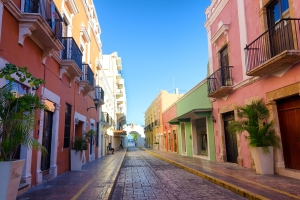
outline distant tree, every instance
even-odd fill
[[[131,133],[131,135],[134,141],[137,141],[137,134],[135,133]]]

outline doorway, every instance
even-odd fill
[[[300,153],[299,155],[300,149],[300,96],[295,96],[276,101],[277,105],[278,113],[280,128],[284,158],[286,168],[300,170]]]
[[[176,130],[173,130],[173,134],[174,144],[174,152],[177,152],[177,141]]]
[[[207,156],[208,154],[207,136],[206,123],[206,118],[196,119],[196,124],[197,144],[197,154],[199,155],[203,155]]]
[[[53,112],[46,110],[44,112],[44,118],[43,131],[42,144],[46,149],[48,153],[44,155],[42,153],[41,162],[41,169],[43,176],[49,174],[50,164],[51,149],[52,131],[53,116]]]
[[[238,152],[237,145],[237,139],[236,134],[230,134],[227,130],[227,126],[230,122],[234,120],[234,113],[233,111],[231,112],[225,113],[222,115],[224,123],[225,141],[226,148],[227,162],[237,163]]]
[[[185,123],[180,123],[181,133],[182,147],[182,153],[185,154],[186,154],[186,145],[185,130]]]

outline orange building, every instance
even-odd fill
[[[70,170],[70,151],[74,137],[79,136],[91,129],[95,130],[96,134],[91,140],[85,154],[83,162],[89,162],[98,157],[98,131],[99,113],[93,107],[102,105],[104,96],[102,88],[95,84],[96,71],[100,69],[99,61],[101,56],[100,27],[94,6],[92,1],[70,0],[44,0],[39,1],[27,0],[0,0],[0,68],[4,67],[5,63],[12,63],[18,66],[25,67],[37,78],[44,79],[46,83],[35,90],[25,83],[17,83],[23,90],[18,92],[35,92],[50,109],[46,111],[40,111],[38,118],[39,122],[34,129],[33,136],[49,150],[47,156],[42,156],[40,152],[33,151],[20,147],[19,158],[25,159],[25,163],[21,181],[27,183],[29,187],[39,184],[45,180],[56,176]],[[4,79],[0,81],[0,87],[6,83]]]

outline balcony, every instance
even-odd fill
[[[20,12],[11,1],[7,2],[6,7],[16,18],[19,22],[19,34],[18,43],[23,46],[25,38],[29,36],[43,51],[43,56],[42,63],[45,64],[48,57],[55,51],[59,51],[64,49],[64,47],[61,43],[58,38],[61,37],[62,31],[62,18],[56,7],[56,5],[52,16],[51,11],[51,7],[50,0],[41,1],[31,0],[23,0],[24,4],[20,7],[24,8],[24,12]],[[42,9],[45,12],[41,12]]]
[[[83,67],[81,67],[83,74],[80,78],[79,87],[79,94],[81,90],[82,90],[85,95],[89,92],[94,90],[94,74],[92,70],[89,65],[84,63],[84,64],[80,65]]]
[[[298,42],[300,26],[299,25],[300,19],[282,19],[268,30],[261,35],[251,43],[245,47],[245,51],[246,55],[247,75],[250,76],[263,76],[270,75],[276,72],[287,70],[287,68],[300,61],[299,40]]]
[[[121,89],[117,89],[116,92],[116,98],[119,98],[123,96],[123,90]]]
[[[106,112],[101,112],[101,124],[104,125],[109,125],[109,114]]]
[[[156,120],[155,121],[155,126],[160,126],[160,119]]]
[[[121,79],[117,81],[118,88],[121,89],[124,87],[124,80],[122,77]]]
[[[104,90],[101,88],[103,87],[101,87],[97,85],[96,87],[95,85],[95,99],[98,99],[99,101],[98,106],[100,106],[104,104],[105,103],[104,98]]]
[[[208,97],[219,98],[220,98],[227,95],[232,91],[233,87],[232,75],[231,70],[232,66],[223,66],[213,73],[211,76],[207,78],[208,90]]]
[[[121,107],[117,107],[116,112],[117,116],[119,114],[123,114],[123,108]]]
[[[70,86],[75,80],[75,78],[82,76],[81,65],[82,67],[82,54],[79,48],[74,39],[75,38],[69,37],[61,37],[60,39],[65,49],[61,51],[61,56],[62,60],[60,64],[60,78],[62,78],[62,75],[65,74],[70,78]]]
[[[123,104],[124,102],[124,98],[122,97],[120,97],[116,99],[117,103],[117,106],[119,106]]]

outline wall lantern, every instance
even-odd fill
[[[212,116],[212,120],[215,124],[216,122],[216,118],[215,120],[214,116]]]
[[[99,106],[100,92],[100,86],[95,86],[95,96],[93,100],[94,102],[95,107],[91,107],[87,108],[87,111],[92,108],[95,108],[97,113],[98,104]]]

